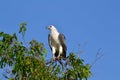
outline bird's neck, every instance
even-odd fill
[[[50,32],[52,33],[50,34],[55,35],[59,35],[59,32],[56,30]]]

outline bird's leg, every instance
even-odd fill
[[[53,53],[52,57],[53,56],[52,61],[53,63],[56,59],[54,55]]]
[[[61,57],[61,55],[63,48],[62,50],[62,46],[59,46],[59,53],[57,57],[58,61]]]
[[[53,46],[52,50],[52,54],[53,52],[52,57],[52,62],[54,62],[56,58],[55,55],[55,48]]]
[[[60,58],[60,52],[57,57],[58,61]]]

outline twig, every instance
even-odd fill
[[[91,66],[91,67],[96,64],[96,62],[100,59],[102,59],[100,58],[104,55],[100,54],[101,48],[97,51],[95,59]]]

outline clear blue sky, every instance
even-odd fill
[[[49,52],[48,57],[51,58],[51,53],[48,45],[47,38],[49,31],[45,29],[46,26],[51,25],[51,24],[56,26],[59,31],[63,33],[66,37],[67,41],[68,52],[67,54],[72,51],[76,52],[78,56],[79,50],[78,44],[80,44],[80,48],[85,52],[79,56],[85,60],[86,63],[90,63],[90,64],[94,61],[95,57],[96,54],[99,48],[102,48],[100,52],[104,55],[103,56],[91,69],[93,74],[90,78],[89,80],[119,80],[120,78],[120,61],[119,63],[120,57],[120,6],[120,0],[1,0],[0,3],[0,31],[4,31],[11,34],[14,32],[18,32],[19,27],[18,24],[22,23],[20,22],[26,21],[28,24],[27,32],[26,34],[26,38],[24,38],[28,41],[32,39],[35,39],[45,44],[45,46]]]

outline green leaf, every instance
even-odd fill
[[[19,33],[22,33],[22,36],[24,36],[27,29],[27,27],[26,29],[27,23],[25,22],[21,23],[20,26]]]
[[[4,32],[0,32],[0,37],[3,36]]]

